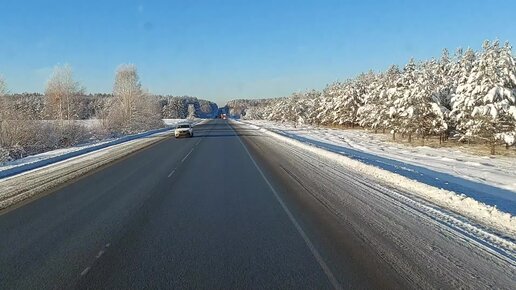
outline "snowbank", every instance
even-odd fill
[[[11,177],[0,179],[0,210],[7,208],[29,198],[75,178],[84,175],[92,170],[100,167],[150,145],[163,139],[163,133],[157,133],[145,138],[140,138],[84,154],[65,160],[56,162],[33,170],[26,171]]]
[[[508,213],[501,211],[495,207],[478,201],[473,198],[447,190],[428,185],[387,170],[358,161],[338,153],[329,151],[306,142],[301,141],[269,130],[261,127],[260,131],[276,139],[289,144],[338,162],[347,168],[397,189],[408,192],[440,206],[446,208],[473,219],[516,237],[516,217]],[[253,121],[252,124],[258,124]]]
[[[319,128],[306,125],[299,125],[295,127],[291,124],[266,121],[257,121],[251,120],[244,123],[265,128],[280,134],[297,140],[350,158],[403,176],[432,186],[465,195],[488,205],[495,206],[500,210],[516,215],[516,159],[508,157],[477,156],[465,153],[458,150],[449,148],[411,147],[385,141],[385,135],[371,133],[361,130],[346,130]]]
[[[186,119],[163,119],[164,124],[167,126],[174,126],[178,123],[186,121]]]
[[[167,127],[137,134],[130,135],[122,137],[89,144],[80,145],[61,149],[54,150],[8,162],[0,166],[0,179],[8,177],[65,160],[105,148],[133,140],[160,134],[171,130],[173,126],[179,122],[188,121],[184,119],[163,119],[164,122]],[[93,126],[97,126],[99,122],[98,120],[84,120],[84,125]],[[191,121],[195,124],[199,124],[203,120],[199,119]]]

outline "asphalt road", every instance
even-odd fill
[[[468,274],[484,275],[495,286],[511,286],[515,269],[485,269],[480,266],[484,253],[475,248],[464,249],[454,240],[441,237],[434,225],[420,221],[406,213],[399,220],[410,219],[405,228],[400,227],[395,218],[381,224],[381,216],[374,224],[367,220],[360,223],[359,207],[346,208],[345,204],[337,211],[312,191],[329,192],[342,189],[321,188],[313,189],[319,176],[309,167],[316,161],[296,161],[298,157],[277,151],[271,142],[254,130],[231,126],[226,120],[215,120],[195,127],[195,138],[179,139],[170,138],[62,186],[20,207],[0,214],[0,289],[164,289],[176,288],[259,289],[403,288],[426,287],[447,288],[484,285],[467,279]],[[457,255],[442,268],[433,268],[427,272],[426,263],[419,255],[409,256],[399,248],[411,250],[393,236],[385,235],[378,239],[379,233],[403,232],[411,226],[419,228],[433,237],[436,247],[425,252],[426,258],[439,260],[444,254]],[[400,263],[394,263],[385,249],[392,249]],[[390,212],[385,214],[373,209],[368,214],[389,217]],[[460,269],[455,276],[445,272]],[[350,184],[348,190],[354,193],[355,186]],[[474,270],[462,269],[472,265]]]

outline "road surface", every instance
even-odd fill
[[[511,255],[500,254],[426,215],[422,215],[410,205],[388,196],[389,189],[370,183],[299,150],[274,141],[255,130],[230,123],[224,120],[214,120],[195,127],[195,137],[186,139],[167,139],[44,194],[26,204],[0,213],[0,289],[130,289],[184,288],[253,289],[412,288],[514,288],[515,265]]]

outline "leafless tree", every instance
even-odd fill
[[[27,143],[34,131],[31,125],[32,121],[28,119],[23,110],[16,106],[13,99],[8,94],[5,83],[0,77],[0,163],[11,159],[13,153],[23,156],[24,150],[20,143]]]
[[[121,65],[117,70],[115,78],[115,82],[113,91],[115,98],[116,98],[121,111],[123,120],[129,123],[131,119],[136,110],[136,103],[138,99],[142,97],[143,93],[137,71],[136,66],[129,64],[127,65]]]
[[[6,116],[5,115],[7,110],[6,106],[7,106],[5,98],[6,92],[6,86],[5,82],[1,76],[0,79],[0,123],[4,121]]]
[[[6,92],[6,86],[4,80],[0,76],[0,137],[2,140],[0,140],[0,163],[7,161],[9,157],[9,153],[7,149],[2,146],[3,140],[2,132],[3,132],[4,125],[6,118],[6,110],[7,112],[5,96]]]
[[[108,122],[109,126],[112,130],[119,131],[123,133],[127,133],[144,130],[161,126],[162,124],[160,111],[157,99],[152,97],[142,89],[136,66],[131,64],[126,64],[119,66],[116,73],[113,91],[114,97],[109,107]]]
[[[62,66],[56,66],[46,86],[45,95],[47,100],[46,104],[48,113],[51,118],[61,120],[70,120],[74,119],[77,111],[78,111],[77,104],[77,96],[83,93],[84,89],[80,87],[80,84],[73,79],[72,67],[66,64]]]
[[[0,96],[4,96],[7,92],[6,86],[5,82],[1,76],[0,77]]]

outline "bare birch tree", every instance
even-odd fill
[[[83,93],[84,90],[80,87],[80,84],[73,79],[72,67],[66,64],[64,66],[55,66],[53,73],[47,83],[45,92],[47,111],[50,118],[61,120],[71,120],[75,118],[78,110],[77,105],[77,96]]]
[[[6,92],[6,86],[5,82],[1,76],[0,77],[0,124],[4,120],[6,116],[5,115],[7,110],[7,106],[5,98]]]
[[[131,64],[126,64],[119,66],[116,72],[115,81],[113,90],[114,98],[110,106],[108,116],[110,129],[124,133],[128,133],[145,130],[161,126],[162,124],[160,111],[157,99],[150,96],[143,90],[140,81],[136,66]]]
[[[2,134],[6,117],[7,106],[5,98],[6,90],[6,86],[4,81],[2,77],[0,77],[0,137],[2,140],[0,140],[0,163],[7,161],[9,157],[9,151],[5,148],[3,146],[3,142]]]
[[[30,138],[34,131],[31,126],[31,122],[24,113],[23,110],[16,105],[12,97],[8,95],[7,89],[4,81],[0,77],[0,162],[4,162],[7,161],[13,157],[13,155],[23,156],[25,152],[23,147],[21,144],[26,143]]]

